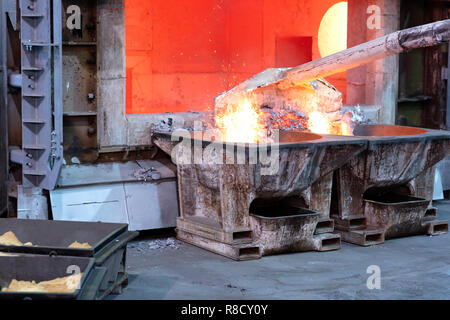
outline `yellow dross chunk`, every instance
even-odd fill
[[[44,281],[37,283],[33,280],[34,281],[21,281],[13,279],[7,288],[2,288],[2,292],[36,292],[59,293],[71,293],[75,291],[78,287],[82,277],[83,273],[72,275],[65,277],[58,278],[48,281]]]
[[[92,248],[91,245],[90,246],[88,242],[82,243],[78,243],[80,242],[76,241],[69,245],[69,248],[82,248],[87,249]]]
[[[4,245],[15,246],[23,246],[24,244],[20,241],[12,231],[9,231],[0,236],[0,244]],[[30,242],[28,242],[24,245],[28,246],[30,246],[34,245]]]

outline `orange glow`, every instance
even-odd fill
[[[261,121],[264,117],[261,111],[257,110],[248,99],[244,99],[234,106],[229,106],[227,111],[222,114],[216,116],[215,120],[218,128],[221,132],[222,137],[224,141],[245,143],[246,142],[259,142],[265,139],[266,130],[262,121]]]
[[[351,128],[350,124],[348,123],[343,119],[342,121],[341,119],[341,131],[340,135],[351,136],[353,136],[353,130]]]
[[[326,117],[326,116],[319,112],[312,112],[309,114],[308,127],[308,128],[311,132],[321,134],[330,134],[332,130],[331,129],[331,123]]]
[[[125,0],[126,108],[126,114],[181,112],[190,110],[203,111],[212,108],[214,97],[267,68],[276,67],[292,67],[320,57],[316,39],[320,22],[327,9],[340,0],[283,0],[281,6],[279,1],[235,0],[192,0],[188,1],[172,0]],[[346,89],[345,74],[330,80],[344,95]],[[123,69],[119,68],[116,73],[121,74]]]
[[[348,10],[347,6],[347,2],[339,2],[330,7],[322,19],[318,33],[318,40],[319,50],[322,57],[327,56],[347,48],[347,14]]]
[[[350,114],[336,114],[330,115],[323,112],[314,111],[309,113],[306,117],[293,111],[288,111],[280,109],[273,109],[271,114],[262,111],[248,98],[242,98],[242,100],[222,110],[221,114],[215,114],[215,122],[223,141],[245,143],[272,142],[270,134],[275,130],[298,131],[303,131],[321,134],[342,135],[351,136],[353,135],[351,126],[352,122]]]
[[[353,136],[353,131],[351,126],[352,122],[351,117],[347,114],[341,115],[343,116],[338,115],[336,119],[330,119],[326,113],[319,112],[313,111],[308,116],[308,122],[307,127],[309,131],[314,133],[321,134],[342,135],[349,136]]]

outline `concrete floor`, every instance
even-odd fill
[[[383,244],[372,247],[364,247],[343,243],[341,250],[330,252],[307,252],[264,257],[259,260],[237,262],[184,243],[179,242],[180,248],[153,249],[142,252],[129,249],[127,265],[129,276],[129,284],[120,296],[109,296],[113,299],[450,299],[450,233],[438,237],[418,236],[389,240]],[[381,270],[381,289],[368,290],[366,283],[369,276],[366,271],[369,265],[378,265]],[[434,203],[438,210],[438,218],[450,220],[450,200],[445,200]]]

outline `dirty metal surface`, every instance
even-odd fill
[[[262,255],[298,249],[315,248],[312,236],[317,230],[333,230],[333,223],[328,221],[331,204],[332,172],[336,169],[337,201],[334,205],[340,216],[332,216],[344,240],[365,245],[371,245],[383,242],[385,238],[421,233],[433,233],[434,225],[442,222],[431,222],[429,188],[422,185],[434,171],[433,166],[450,152],[450,132],[398,126],[376,125],[361,125],[355,128],[356,137],[335,136],[283,131],[280,136],[279,151],[279,165],[277,173],[272,175],[262,175],[262,164],[249,164],[250,155],[256,144],[240,144],[245,156],[245,164],[227,164],[195,163],[194,151],[190,155],[191,164],[178,163],[179,194],[181,213],[177,225],[182,235],[189,242],[219,253],[226,251],[223,246],[234,246],[245,243],[258,245]],[[282,235],[283,230],[290,230],[288,221],[279,211],[277,217],[270,219],[248,214],[253,202],[262,199],[273,201],[278,198],[286,199],[295,195],[303,208],[319,211],[321,227],[318,227],[319,218],[304,224],[303,232],[309,240],[295,241],[286,246],[285,239],[296,239],[293,231],[290,236]],[[169,133],[157,133],[153,135],[154,143],[170,154],[175,152],[179,159],[186,155],[185,151],[194,146],[202,146],[202,150],[224,148],[224,153],[216,152],[207,155],[224,156],[227,146],[205,139],[197,132],[191,133],[192,142],[176,149],[177,141],[171,141]],[[369,201],[373,195],[400,192],[410,196],[425,197],[416,201],[405,201],[397,205]],[[232,147],[234,160],[239,148]],[[267,232],[272,227],[279,231],[273,233]],[[247,234],[236,242],[237,235]],[[233,257],[232,250],[225,255]],[[441,232],[446,226],[438,226]],[[333,239],[326,239],[333,245]],[[297,222],[296,227],[303,223]]]
[[[0,156],[1,154],[0,163],[0,215],[7,211],[8,198],[7,193],[8,167],[8,133],[7,110],[7,70],[6,61],[7,57],[6,52],[6,10],[3,0],[0,4],[0,107],[2,111],[0,113]]]
[[[270,220],[250,215],[250,206],[255,199],[268,199],[296,197],[306,209],[315,210],[311,205],[321,202],[314,199],[315,193],[326,194],[331,190],[331,173],[336,169],[366,149],[367,143],[365,139],[350,137],[333,136],[296,132],[282,132],[280,136],[279,151],[279,166],[273,175],[262,174],[263,164],[250,164],[250,158],[257,145],[253,144],[240,145],[245,155],[245,164],[213,164],[209,163],[177,165],[180,204],[181,214],[177,221],[178,237],[188,242],[238,260],[246,258],[289,251],[318,250],[322,251],[340,248],[339,236],[324,233],[314,236],[319,219],[328,218],[328,212],[315,213],[313,218],[301,214],[296,220],[303,221],[300,229],[278,214]],[[180,160],[185,152],[194,145],[200,145],[204,151],[210,148],[225,148],[228,146],[208,141],[194,139],[193,144],[174,150]],[[154,143],[170,154],[176,146],[168,133],[157,133],[153,135]],[[293,238],[287,234],[283,235],[285,227],[290,226],[292,230],[291,235],[302,229],[299,238]],[[272,240],[265,229],[272,224],[278,233]],[[232,149],[234,160],[238,157],[238,146]],[[222,163],[226,163],[225,153],[212,153],[208,155],[224,156]],[[329,200],[319,209],[329,208]],[[194,163],[194,152],[191,152],[192,159],[190,163]],[[332,222],[327,229],[333,229]],[[192,133],[195,138],[197,133]]]
[[[159,161],[153,160],[138,160],[136,161],[103,163],[78,165],[67,165],[62,168],[60,177],[58,181],[58,187],[62,188],[66,187],[124,182],[154,181],[161,179],[172,179],[176,178],[176,172],[170,167]],[[154,176],[153,178],[160,178],[158,179],[152,179],[152,176],[155,172],[159,173],[158,177]]]
[[[119,235],[127,231],[127,224],[100,223],[98,222],[80,222],[64,221],[42,220],[10,219],[1,219],[0,224],[0,235],[11,230],[22,243],[31,242],[34,246],[12,246],[0,245],[0,250],[6,252],[15,252],[47,254],[51,252],[74,256],[82,256],[91,257],[105,246],[106,244]],[[93,247],[87,249],[67,248],[74,240],[82,243],[87,242]]]
[[[63,141],[64,159],[66,164],[85,163],[94,163],[98,158],[98,152],[96,122],[96,118],[91,116],[65,116],[64,121],[63,133],[64,133]]]
[[[340,248],[340,239],[337,235],[327,234],[326,238],[330,240],[335,239],[332,246],[324,247],[322,235],[314,236],[319,219],[320,213],[301,208],[293,207],[282,208],[285,210],[279,210],[280,208],[273,207],[268,210],[263,210],[258,214],[250,213],[250,224],[256,243],[260,244],[264,255],[292,252],[307,251],[326,251]]]
[[[396,126],[374,125],[364,125],[355,129],[355,133],[368,137],[368,149],[357,157],[352,159],[338,171],[338,181],[341,198],[340,210],[342,218],[363,213],[362,202],[363,193],[370,189],[383,188],[391,189],[405,185],[444,158],[450,151],[450,132]],[[416,191],[412,190],[412,195]]]
[[[64,113],[64,138],[63,145],[65,162],[69,164],[80,162],[85,163],[91,163],[98,159],[97,117],[97,48],[96,44],[97,36],[97,5],[95,1],[84,1],[80,0],[72,1],[63,0],[62,20],[64,24],[62,31],[63,47],[62,51],[63,77],[62,81]],[[79,28],[75,26],[78,9],[82,17]]]
[[[49,293],[27,292],[0,292],[0,300],[7,299],[29,299],[33,300],[50,299],[76,299],[81,292],[94,265],[94,259],[82,257],[63,257],[59,256],[53,257],[42,255],[21,255],[19,256],[12,256],[0,257],[0,288],[9,286],[11,280],[34,281],[38,282],[52,280],[59,277],[65,277],[73,273],[68,273],[69,267],[74,266],[78,266],[83,275],[80,282],[80,288],[71,293]]]
[[[434,179],[434,166],[450,153],[450,132],[444,131],[398,126],[382,125],[361,125],[354,130],[355,135],[368,138],[368,147],[366,151],[353,158],[346,164],[337,170],[335,179],[337,200],[334,207],[337,212],[332,212],[339,230],[355,234],[354,229],[358,228],[360,233],[370,229],[386,230],[385,238],[390,238],[428,232],[424,220],[431,201],[432,180]],[[399,203],[387,203],[376,201],[370,201],[373,197],[392,196],[400,193],[405,196],[414,196],[423,198],[415,202],[405,199]],[[342,239],[358,244],[365,245],[365,238],[360,239],[349,236]]]
[[[72,115],[85,113],[87,114],[91,113],[95,116],[97,110],[96,101],[96,71],[96,50],[95,46],[64,45],[63,52],[63,93],[64,113],[66,117]],[[94,94],[90,98],[89,94]]]
[[[401,195],[391,195],[393,194],[382,197],[364,200],[366,221],[368,225],[375,226],[380,226],[385,228],[385,239],[389,239],[394,237],[398,237],[426,233],[425,228],[422,224],[429,202],[425,199]]]

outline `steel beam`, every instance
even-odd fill
[[[450,44],[449,42],[448,49],[448,64],[446,70],[445,68],[447,82],[447,86],[446,105],[446,129],[449,130],[450,130]]]
[[[46,0],[40,1],[20,0],[21,41],[22,79],[22,149],[25,155],[22,165],[23,169],[23,186],[30,189],[35,187],[52,190],[55,186],[58,178],[62,163],[62,81],[61,0]]]
[[[4,213],[7,209],[8,198],[7,195],[8,161],[8,154],[7,117],[7,76],[6,53],[6,13],[3,1],[0,1],[0,215]]]

